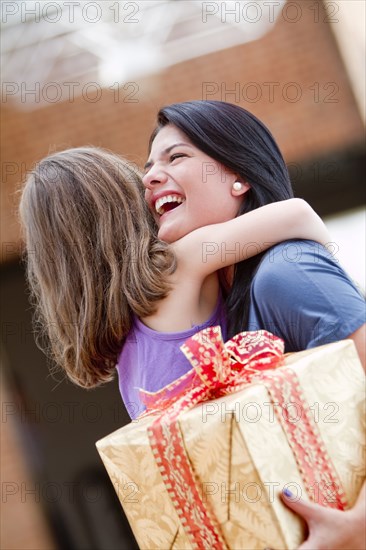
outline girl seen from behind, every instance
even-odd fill
[[[180,356],[179,345],[213,317],[220,305],[219,324],[225,324],[221,301],[217,270],[256,253],[257,248],[246,245],[256,242],[263,250],[271,242],[297,237],[316,239],[324,243],[329,235],[320,219],[307,204],[297,198],[275,204],[229,221],[199,228],[169,246],[157,237],[153,218],[144,199],[140,175],[118,156],[98,148],[76,148],[53,154],[40,162],[29,176],[22,193],[20,211],[28,256],[28,276],[36,307],[36,319],[49,341],[48,350],[72,381],[83,387],[90,388],[112,379],[119,354],[136,321],[146,327],[148,341],[154,333],[176,334],[177,338],[167,340]],[[135,369],[141,376],[140,382],[150,383],[149,387],[139,386],[150,391],[157,389],[150,386],[171,381],[185,365],[175,366],[168,362],[168,353],[166,361],[155,364],[152,356],[143,358]],[[249,186],[238,184],[235,175],[228,170],[224,194],[231,210],[238,209]],[[138,400],[138,392],[121,366],[120,382],[126,394],[125,401],[132,395]],[[226,244],[228,250],[237,250],[236,257],[231,254],[222,255],[222,243]]]

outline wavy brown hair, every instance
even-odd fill
[[[47,337],[47,347],[38,339],[38,345],[52,357],[74,383],[89,389],[112,379],[116,362],[125,338],[131,327],[132,312],[139,316],[147,316],[155,311],[156,302],[166,296],[170,288],[166,276],[174,271],[176,263],[173,254],[166,244],[157,239],[155,223],[143,197],[143,187],[140,174],[122,158],[103,149],[91,147],[81,147],[55,153],[40,161],[29,175],[22,190],[19,211],[26,245],[28,281],[36,310],[34,320],[42,335]]]

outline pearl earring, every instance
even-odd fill
[[[236,181],[234,182],[232,187],[234,191],[241,191],[242,187],[242,184],[238,181]]]

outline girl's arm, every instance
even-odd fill
[[[261,252],[282,241],[296,238],[316,241],[323,245],[330,241],[330,236],[324,224],[308,203],[301,199],[295,198],[266,205],[226,222],[202,227],[190,233],[172,245],[178,261],[178,270],[188,270],[190,276],[202,278],[222,268],[252,257]]]

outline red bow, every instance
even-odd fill
[[[235,392],[258,380],[266,385],[272,400],[284,406],[288,397],[292,395],[297,403],[302,406],[302,422],[293,424],[280,416],[280,421],[287,435],[306,488],[311,487],[313,481],[319,482],[319,489],[325,496],[330,479],[336,489],[336,500],[332,507],[344,509],[345,495],[330,459],[325,452],[318,429],[313,421],[296,376],[292,369],[285,368],[273,371],[282,365],[284,344],[281,339],[266,331],[242,332],[224,344],[222,339],[220,326],[202,330],[184,343],[181,349],[193,367],[189,372],[156,393],[142,392],[142,398],[147,408],[145,415],[161,412],[148,428],[150,445],[167,490],[178,514],[182,515],[184,510],[184,529],[188,536],[192,547],[196,549],[209,548],[216,550],[225,550],[227,546],[218,523],[207,503],[203,503],[194,471],[186,451],[178,420],[180,414],[201,402]]]
[[[163,411],[179,401],[182,409],[187,409],[200,402],[219,397],[237,391],[255,380],[261,372],[277,368],[282,364],[284,344],[281,339],[266,331],[243,332],[235,336],[227,342],[223,343],[220,325],[202,330],[186,341],[180,348],[191,364],[193,368],[184,375],[157,392],[148,392],[140,389],[140,396],[147,409],[144,415]]]

